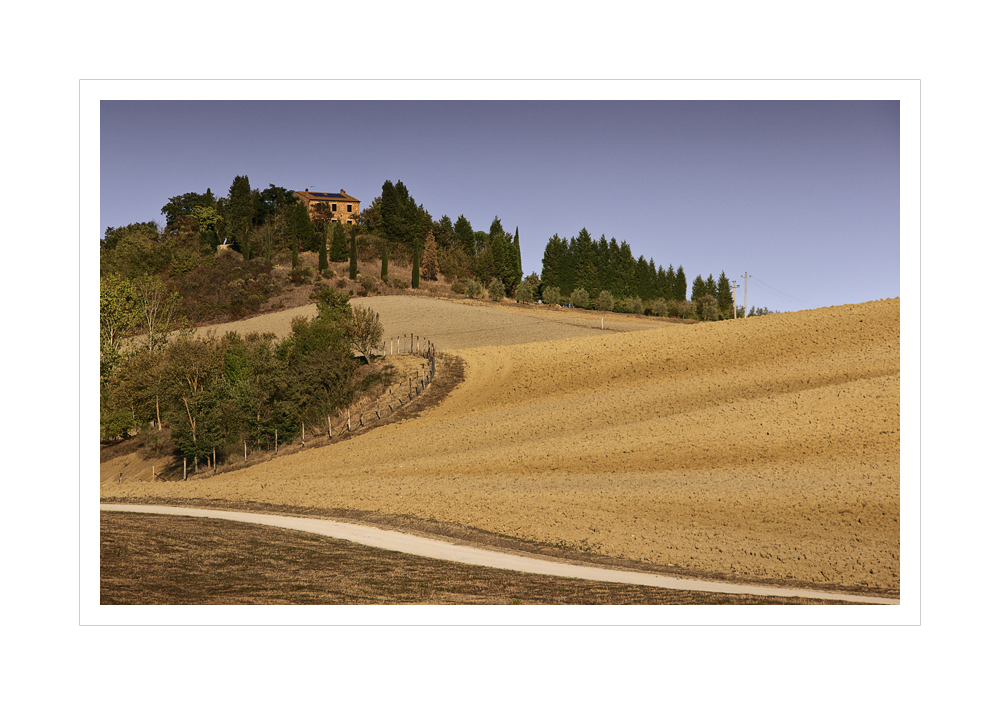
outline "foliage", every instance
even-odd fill
[[[352,230],[351,235],[350,254],[349,277],[352,280],[356,280],[358,272],[357,241],[356,243],[356,232]]]
[[[111,274],[101,279],[100,296],[100,353],[101,379],[106,380],[123,357],[122,344],[125,337],[131,333],[140,321],[140,311],[134,287],[131,281],[117,274]]]
[[[614,298],[610,292],[606,290],[602,290],[595,302],[595,309],[603,311],[611,311],[614,307]]]
[[[623,308],[625,312],[641,315],[645,313],[646,308],[644,302],[638,297],[628,297],[623,300]]]
[[[711,295],[706,293],[695,301],[695,308],[698,320],[707,321],[714,321],[718,320],[719,314],[717,302],[715,298]]]
[[[388,281],[388,250],[387,243],[383,242],[382,249],[382,256],[380,278],[384,281]]]
[[[316,235],[319,240],[320,246],[317,271],[322,272],[328,269],[328,267],[326,228],[324,223],[323,230]]]
[[[542,297],[545,304],[554,305],[558,305],[561,301],[561,292],[559,287],[550,285],[544,288],[542,293]]]
[[[498,302],[502,301],[504,297],[505,291],[503,283],[498,278],[493,278],[488,285],[488,294],[491,300]]]
[[[436,246],[433,232],[431,230],[427,235],[425,242],[421,263],[421,277],[426,280],[437,280],[437,274],[438,270]]]
[[[485,290],[481,282],[475,279],[473,279],[468,281],[465,294],[470,298],[481,298],[483,295]]]
[[[519,283],[515,292],[515,298],[518,303],[533,303],[536,299],[536,286],[526,278]]]
[[[734,304],[733,291],[730,280],[726,276],[724,270],[719,277],[717,285],[717,300],[719,309],[720,317],[724,319],[732,319],[734,316]]]
[[[223,222],[225,234],[231,243],[234,250],[243,254],[245,260],[250,260],[252,255],[248,239],[256,211],[255,195],[250,186],[248,176],[236,176],[231,185],[223,211]]]
[[[347,242],[344,225],[339,221],[332,221],[326,225],[326,234],[329,241],[329,261],[334,262],[340,262],[347,261],[350,256],[350,251]]]
[[[418,248],[414,245],[412,259],[412,265],[411,288],[415,289],[419,288],[420,276],[420,270],[419,266],[420,258],[420,253]]]
[[[370,358],[381,344],[384,329],[379,320],[379,314],[368,308],[357,307],[353,312],[353,320],[348,332],[351,349],[361,354],[365,359],[366,363],[370,364]]]
[[[293,268],[288,275],[291,283],[295,285],[302,285],[311,281],[314,276],[310,267],[302,267],[300,268]]]
[[[572,293],[570,297],[570,303],[576,308],[588,308],[590,304],[589,295],[583,288],[577,288]]]
[[[655,316],[664,317],[668,315],[668,309],[667,302],[662,298],[658,298],[649,303],[650,312]]]
[[[138,326],[144,339],[144,345],[148,352],[155,352],[166,344],[168,332],[177,327],[183,327],[186,323],[186,319],[180,312],[182,301],[178,292],[168,288],[162,277],[146,274],[133,281],[133,289],[139,319]]]

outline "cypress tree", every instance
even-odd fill
[[[676,272],[674,298],[677,301],[686,301],[687,287],[686,276],[683,269],[683,266],[679,266]]]
[[[415,289],[419,288],[420,272],[420,252],[415,242],[413,245],[413,264],[411,284],[411,288]]]
[[[705,282],[699,273],[696,277],[692,285],[691,301],[696,301],[707,293],[708,293]]]
[[[326,236],[326,228],[325,227],[318,233],[320,242],[320,245],[318,261],[318,271],[321,272],[328,269],[328,262]]]
[[[388,280],[388,264],[387,243],[383,241],[382,253],[382,257],[381,278],[384,282]]]
[[[433,231],[429,231],[425,242],[425,246],[422,260],[421,273],[424,279],[433,280],[437,280],[437,267],[436,246]]]
[[[521,251],[519,240],[519,234],[517,226],[516,228],[513,243],[516,256],[516,269],[515,273],[517,282],[521,281],[523,277],[523,271]]]
[[[358,271],[357,258],[356,235],[352,229],[351,236],[350,259],[350,269],[349,278],[352,280],[356,280]]]
[[[730,282],[723,271],[718,279],[717,286],[719,310],[722,318],[727,319],[732,318],[734,314],[734,307],[733,293]]]

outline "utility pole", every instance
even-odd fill
[[[746,318],[748,313],[747,306],[748,282],[750,276],[745,271],[744,278],[744,318]]]
[[[735,289],[740,288],[740,285],[736,284],[735,279],[729,283],[733,291],[732,292],[733,307],[734,319],[736,318],[735,293]]]

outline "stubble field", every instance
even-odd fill
[[[388,337],[413,332],[462,358],[466,379],[437,406],[414,418],[376,428],[354,438],[221,475],[188,483],[102,482],[101,495],[106,500],[218,500],[323,509],[347,509],[450,523],[524,540],[691,571],[772,580],[785,579],[831,585],[899,588],[900,388],[899,299],[707,324],[685,325],[607,314],[601,331],[601,314],[530,307],[501,307],[405,297],[381,297],[355,301],[379,310]]]

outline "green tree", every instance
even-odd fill
[[[363,356],[367,364],[371,362],[370,358],[382,343],[383,327],[379,320],[379,314],[368,308],[357,307],[353,312],[353,320],[349,330],[349,339],[351,348]]]
[[[256,210],[254,194],[250,187],[248,176],[236,176],[229,190],[224,213],[225,231],[227,236],[231,241],[233,249],[242,253],[245,259],[251,259],[251,253],[248,241]]]
[[[696,277],[692,285],[691,300],[697,302],[702,297],[708,294],[707,288],[705,282],[700,274],[696,276]]]
[[[186,216],[194,216],[200,218],[197,214],[199,210],[206,209],[215,212],[216,200],[209,187],[204,194],[192,192],[170,198],[167,204],[161,208],[161,212],[166,218],[166,231],[173,233],[176,229],[176,222],[179,217]]]
[[[588,308],[590,303],[588,294],[586,290],[582,288],[578,288],[571,293],[570,302],[575,308],[580,308],[584,309]]]
[[[358,261],[356,237],[356,232],[352,229],[351,233],[350,254],[350,259],[349,278],[356,281],[358,273]]]
[[[474,231],[469,220],[463,215],[459,216],[455,223],[454,229],[457,238],[462,248],[470,256],[476,255],[475,246],[475,238]]]
[[[346,261],[351,257],[343,224],[339,221],[334,220],[327,224],[327,234],[329,242],[329,251],[328,256],[330,262],[341,262]]]
[[[131,334],[140,321],[140,312],[134,287],[131,281],[117,274],[111,274],[101,279],[100,298],[100,360],[102,380],[106,380],[123,357],[122,346],[125,337]]]
[[[677,301],[686,301],[687,287],[686,276],[683,269],[683,266],[679,266],[676,273],[675,282],[675,287],[672,298]]]
[[[328,269],[328,263],[326,239],[326,224],[324,224],[322,232],[318,233],[319,243],[318,271],[322,272]]]
[[[166,345],[168,334],[173,328],[184,325],[186,320],[181,313],[181,298],[178,292],[168,288],[162,277],[146,274],[133,281],[133,295],[137,310],[137,327],[141,332],[147,352],[156,352]]]
[[[388,250],[387,243],[383,240],[382,247],[381,272],[380,276],[383,281],[388,281]]]
[[[720,316],[724,319],[732,319],[734,315],[734,305],[733,292],[730,281],[723,270],[719,277],[717,285],[717,299]]]
[[[499,302],[503,300],[505,292],[503,283],[498,278],[493,278],[490,282],[488,288],[487,287],[489,298],[495,302]]]
[[[415,289],[419,288],[420,276],[420,251],[414,244],[413,251],[412,273],[411,282],[411,288]]]

